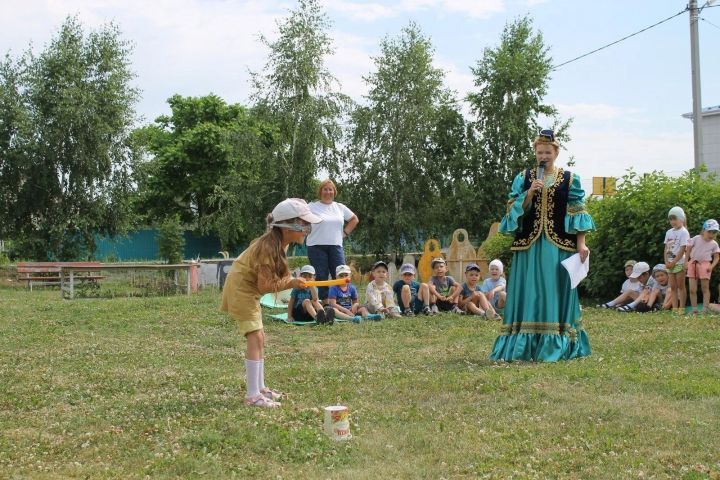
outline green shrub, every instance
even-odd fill
[[[290,270],[292,271],[310,263],[307,256],[293,256],[288,258],[288,262]]]
[[[596,224],[597,231],[588,235],[587,244],[591,251],[591,266],[588,280],[583,283],[588,293],[595,298],[612,298],[618,294],[620,284],[624,281],[623,264],[628,259],[647,262],[652,266],[663,261],[663,242],[666,231],[670,228],[667,215],[670,208],[677,205],[684,209],[688,220],[687,228],[692,236],[700,233],[702,223],[706,218],[719,218],[720,184],[714,174],[708,174],[703,170],[690,170],[677,179],[658,172],[639,175],[630,169],[623,178],[614,196],[601,199],[591,199],[588,203],[588,208]],[[713,278],[711,291],[716,292],[717,279]]]
[[[500,259],[503,263],[505,276],[508,277],[513,254],[511,247],[513,240],[513,236],[500,234],[499,233],[487,239],[482,243],[481,247],[487,256],[488,263],[494,259]]]
[[[175,264],[180,263],[183,259],[183,252],[185,243],[184,234],[184,229],[177,214],[169,217],[158,226],[158,236],[159,256],[169,264]]]

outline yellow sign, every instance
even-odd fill
[[[616,189],[616,178],[612,177],[593,177],[593,186],[592,195],[597,196],[610,196],[614,194]]]

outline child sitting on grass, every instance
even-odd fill
[[[394,304],[393,292],[386,280],[388,273],[388,267],[386,263],[382,261],[376,261],[372,268],[372,272],[374,279],[368,284],[366,292],[366,302],[365,306],[370,314],[383,314],[393,318],[397,318],[401,316],[398,307]]]
[[[489,269],[490,277],[484,280],[481,290],[495,310],[504,308],[506,297],[506,279],[502,276],[504,268],[502,261],[498,259],[495,259],[489,263]]]
[[[668,310],[672,308],[671,299],[669,293],[669,278],[667,274],[667,269],[663,262],[654,266],[652,272],[652,276],[648,281],[644,290],[638,298],[635,310],[641,313],[660,310]]]
[[[480,275],[480,269],[477,264],[471,263],[466,266],[465,271],[466,282],[462,285],[459,303],[460,307],[467,313],[477,315],[484,315],[490,319],[498,319],[500,318],[482,291],[479,283]]]
[[[429,288],[427,284],[415,281],[416,270],[412,264],[406,263],[401,266],[399,272],[401,278],[393,284],[393,290],[397,296],[397,300],[405,316],[413,316],[421,312],[425,315],[430,315],[430,299]]]
[[[288,321],[309,322],[314,320],[319,324],[333,324],[334,318],[334,310],[331,309],[325,310],[318,300],[318,295],[315,286],[302,289],[294,288],[291,292],[290,300],[288,304]],[[311,281],[315,279],[315,268],[311,265],[304,265],[300,271],[300,277],[307,281]]]
[[[620,295],[614,299],[598,306],[598,308],[616,308],[622,306],[635,300],[642,291],[642,287],[636,279],[631,279],[630,276],[632,274],[634,265],[638,262],[634,260],[627,260],[624,265],[624,270],[626,277],[626,279],[622,285]]]
[[[328,296],[329,304],[334,311],[335,318],[345,320],[351,320],[358,323],[361,319],[368,318],[368,313],[367,309],[359,304],[357,290],[355,286],[351,283],[338,286],[337,285],[329,287]],[[336,278],[340,279],[350,277],[351,273],[350,267],[346,265],[339,265],[336,269]],[[381,317],[378,315],[369,318],[374,319]]]
[[[713,219],[708,219],[703,224],[702,231],[688,242],[686,255],[688,259],[687,272],[687,276],[689,280],[689,285],[691,308],[691,314],[697,314],[697,280],[700,279],[701,286],[703,294],[703,311],[707,313],[710,297],[710,283],[711,273],[718,263],[720,256],[720,247],[715,239],[716,239],[719,227],[718,222]]]
[[[447,269],[446,261],[441,257],[437,257],[432,260],[431,265],[434,275],[429,278],[428,285],[431,296],[435,298],[435,302],[431,307],[432,313],[438,313],[441,311],[448,311],[452,313],[461,314],[465,313],[458,307],[459,298],[461,291],[460,285],[450,276],[446,275]]]
[[[640,290],[635,296],[633,301],[625,305],[618,307],[617,310],[624,313],[633,312],[636,308],[640,301],[640,297],[643,292],[650,277],[650,266],[645,262],[638,262],[633,267],[632,273],[630,275],[630,280],[636,280],[639,285]]]

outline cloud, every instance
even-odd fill
[[[571,130],[572,140],[565,145],[568,151],[561,154],[561,163],[565,162],[570,154],[575,157],[576,165],[573,169],[578,171],[583,178],[589,178],[593,176],[611,176],[620,177],[631,167],[637,172],[646,172],[656,170],[664,171],[669,174],[676,174],[693,167],[693,144],[691,127],[686,133],[660,133],[634,132],[625,130],[624,124],[618,124],[612,130],[596,131],[584,129],[575,129]]]
[[[341,0],[331,0],[325,3],[328,10],[333,10],[345,15],[353,19],[363,21],[374,21],[383,18],[395,17],[398,13],[398,9],[378,3],[359,3],[351,1]]]
[[[435,56],[434,66],[442,70],[444,74],[444,85],[455,92],[462,114],[467,118],[471,117],[470,105],[464,100],[468,93],[475,89],[474,84],[474,78],[468,67],[460,67],[448,59]]]
[[[338,79],[342,86],[342,92],[349,96],[356,101],[361,101],[363,96],[367,94],[368,88],[362,77],[375,70],[371,52],[379,47],[377,41],[339,31],[334,31],[329,33],[335,40],[335,54],[330,57],[327,62],[327,67]]]
[[[46,0],[26,2],[21,8],[16,6],[9,16],[0,14],[0,45],[8,46],[16,53],[25,50],[30,42],[37,48],[49,42],[67,16],[75,14],[86,28],[94,29],[111,21],[119,26],[123,38],[133,43],[132,69],[137,73],[136,83],[141,87],[143,99],[138,106],[139,113],[150,119],[167,110],[166,99],[176,93],[183,95],[203,95],[213,92],[230,102],[242,102],[248,97],[249,89],[247,67],[257,70],[262,67],[267,53],[257,40],[259,32],[270,33],[276,31],[276,21],[288,12],[279,2],[251,0],[243,2],[241,6],[234,2],[197,0],[154,0],[149,2],[137,0]]]
[[[440,2],[440,7],[446,10],[463,14],[473,18],[487,18],[496,13],[502,13],[505,9],[505,0],[477,0],[473,1],[461,0],[443,0]]]
[[[598,103],[593,104],[587,103],[579,103],[575,104],[554,104],[563,118],[567,118],[572,117],[577,118],[581,118],[589,120],[605,120],[603,121],[632,117],[642,113],[641,109]]]
[[[373,2],[361,2],[350,0],[328,0],[325,5],[330,10],[339,12],[355,20],[364,21],[374,21],[379,19],[396,17],[408,13],[429,10],[441,12],[457,13],[474,18],[487,18],[493,14],[503,12],[505,8],[505,0],[405,0],[389,5],[385,3]]]

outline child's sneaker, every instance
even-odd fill
[[[427,316],[433,315],[429,305],[425,305],[422,310],[422,313]]]
[[[379,321],[380,320],[383,318],[381,314],[369,314],[364,318],[367,320]]]
[[[456,305],[455,304],[450,312],[453,313],[461,315],[463,315],[466,313]]]
[[[412,309],[410,308],[406,308],[403,312],[403,316],[412,317],[414,316],[414,313]]]
[[[335,311],[333,307],[327,306],[328,307],[324,307],[324,310],[327,324],[332,325],[334,324],[335,315]]]
[[[436,304],[433,304],[431,307],[431,313],[432,315],[436,315],[440,314],[440,312]]]
[[[355,317],[351,317],[350,319],[353,323],[357,323],[358,324],[362,322],[363,318],[360,316],[353,316]]]
[[[326,314],[324,310],[325,309],[321,309],[316,312],[316,316],[315,319],[317,324],[321,325],[326,323],[327,321]]]
[[[611,309],[615,307],[613,306],[608,303],[604,303],[596,306],[596,308],[607,309]]]

